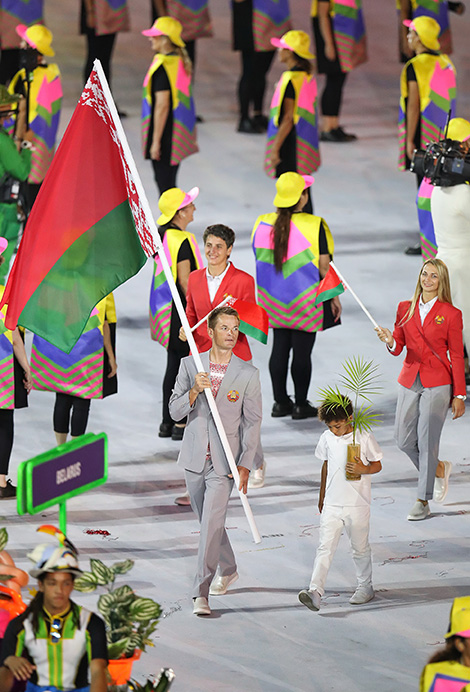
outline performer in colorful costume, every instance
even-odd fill
[[[171,188],[175,187],[179,165],[184,158],[198,151],[196,139],[196,120],[191,81],[192,64],[185,50],[185,42],[181,39],[182,25],[171,17],[160,17],[150,29],[141,33],[149,37],[155,54],[154,58],[145,77],[143,85],[142,120],[142,144],[144,157],[151,160],[157,185],[161,194]]]
[[[105,625],[100,617],[75,603],[70,599],[76,577],[82,574],[78,564],[77,551],[61,531],[52,526],[44,525],[37,530],[55,535],[59,542],[58,548],[49,543],[38,545],[28,556],[35,564],[30,574],[38,579],[38,591],[26,610],[10,622],[5,633],[0,661],[0,692],[10,692],[16,681],[26,681],[26,692],[44,692],[49,689],[58,692],[102,692],[107,689],[106,672],[108,660]]]
[[[188,344],[178,339],[181,322],[171,296],[171,292],[165,277],[160,259],[156,255],[150,295],[150,324],[151,338],[167,349],[167,364],[163,382],[163,395],[162,420],[159,430],[159,437],[170,437],[181,441],[184,429],[184,423],[174,427],[174,422],[169,413],[168,404],[178,372],[181,359],[189,354]],[[190,272],[202,267],[203,263],[194,235],[185,230],[192,221],[195,209],[194,201],[200,191],[196,186],[187,193],[178,188],[173,188],[162,194],[159,200],[159,208],[162,215],[157,219],[165,253],[183,305],[186,306],[186,297]]]
[[[292,171],[308,175],[317,170],[320,164],[318,143],[317,108],[317,87],[310,59],[316,57],[309,52],[309,37],[304,31],[289,31],[279,39],[273,38],[270,42],[279,49],[279,60],[288,67],[277,84],[271,104],[270,118],[268,127],[265,171],[271,177],[277,178],[285,172]],[[313,210],[309,192],[309,197],[305,211],[310,214]]]
[[[93,310],[82,335],[69,354],[64,352],[38,335],[34,335],[31,355],[32,389],[57,392],[53,416],[54,430],[57,444],[65,444],[70,428],[72,438],[85,434],[88,419],[91,399],[100,399],[117,392],[117,386],[115,350],[115,336],[116,314],[113,294],[109,294],[106,298],[99,302]]]
[[[317,66],[318,73],[326,75],[325,87],[321,99],[321,110],[323,118],[321,140],[342,143],[356,140],[356,136],[343,130],[339,123],[339,116],[341,108],[344,85],[349,72],[367,60],[366,34],[361,0],[312,0],[311,12],[313,31],[316,46]]]
[[[213,36],[212,24],[209,9],[208,0],[151,0],[152,24],[160,17],[165,16],[170,16],[179,21],[182,26],[182,32],[181,37],[185,43],[186,49],[194,68],[196,56],[196,40],[200,38],[211,37]]]
[[[85,84],[92,70],[94,60],[99,58],[109,84],[111,81],[111,60],[117,33],[129,31],[130,26],[127,0],[81,0],[80,33],[86,35],[87,45],[87,56],[83,76]]]
[[[389,352],[396,357],[406,348],[406,358],[398,380],[399,386],[395,425],[395,435],[398,447],[409,457],[418,472],[418,497],[407,518],[410,522],[422,520],[430,515],[429,500],[442,503],[447,495],[449,477],[452,466],[451,462],[439,460],[439,446],[442,429],[451,403],[454,420],[464,415],[466,394],[462,334],[462,314],[452,303],[447,266],[440,259],[433,259],[423,263],[412,300],[399,302],[393,334],[389,329],[380,327],[376,329],[380,340],[386,344]]]
[[[28,407],[27,395],[31,389],[31,374],[22,336],[17,328],[13,331],[6,329],[4,323],[4,314],[0,310],[0,499],[14,497],[16,496],[16,488],[7,477],[14,436],[14,409]],[[0,238],[0,253],[6,248],[7,242],[4,238]],[[4,286],[0,286],[0,299],[3,295]],[[4,258],[0,255],[0,265],[4,262]]]
[[[268,119],[263,113],[263,104],[266,87],[266,78],[273,60],[274,52],[271,43],[273,37],[280,37],[291,28],[289,5],[288,0],[231,0],[233,31],[233,50],[241,52],[241,63],[242,71],[238,85],[238,98],[240,114],[240,118],[237,130],[244,133],[262,133],[266,131],[268,124]]]
[[[420,16],[427,16],[436,20],[440,27],[439,39],[442,52],[448,54],[452,54],[452,38],[449,17],[449,10],[460,15],[465,11],[465,6],[463,2],[456,2],[445,0],[397,0],[397,11],[399,19],[400,47],[402,62],[406,62],[412,55],[408,45],[406,31],[403,30],[403,21],[414,19]]]
[[[317,332],[329,327],[338,322],[341,312],[341,305],[337,297],[318,306],[314,305],[316,288],[321,278],[327,273],[334,246],[333,238],[324,219],[302,212],[307,200],[306,188],[314,182],[312,177],[289,172],[281,175],[276,184],[277,194],[274,200],[277,212],[259,216],[255,223],[252,235],[252,244],[256,260],[256,277],[259,304],[267,311],[273,331],[273,348],[269,364],[275,402],[272,411],[273,418],[291,415],[295,420],[316,416],[318,410],[306,400],[312,372],[311,355]],[[291,371],[295,392],[295,406],[287,393],[287,379],[289,356],[292,349],[293,355]]]
[[[454,599],[450,615],[450,621],[448,631],[445,636],[446,642],[445,647],[437,652],[432,656],[422,672],[420,682],[420,692],[432,692],[437,689],[466,690],[470,688],[466,683],[470,682],[470,595]]]
[[[0,84],[7,84],[20,68],[20,38],[16,32],[16,28],[20,23],[29,26],[43,23],[43,0],[2,0],[0,4]]]
[[[0,85],[0,236],[4,237],[8,242],[3,254],[4,260],[0,269],[0,284],[5,285],[11,259],[15,249],[21,224],[18,219],[18,204],[20,199],[18,183],[27,179],[31,168],[31,143],[25,140],[19,153],[13,140],[3,126],[6,121],[15,111],[15,107],[20,99],[19,95],[10,95],[5,85]],[[25,136],[32,140],[32,133],[30,129]]]
[[[28,126],[34,134],[32,141],[34,147],[33,151],[31,172],[28,178],[28,201],[30,209],[39,191],[40,187],[54,156],[63,93],[59,68],[55,63],[48,64],[45,59],[55,55],[52,45],[52,33],[45,27],[41,25],[36,25],[29,28],[24,25],[18,25],[17,31],[22,40],[22,49],[26,52],[27,60],[31,62],[27,69],[21,69],[13,78],[9,86],[10,93],[18,93],[24,96],[29,104],[28,117]]]

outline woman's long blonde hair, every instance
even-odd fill
[[[421,276],[424,269],[427,265],[431,265],[436,269],[438,276],[438,295],[437,297],[440,302],[453,304],[451,294],[449,277],[447,265],[441,259],[430,259],[423,263],[419,275],[415,291],[411,301],[410,307],[404,316],[400,324],[401,327],[412,318],[421,295],[423,291],[421,284]]]
[[[169,37],[165,35],[164,38],[167,40],[168,52],[175,53],[181,58],[183,62],[184,68],[188,76],[192,75],[193,66],[190,58],[185,47],[180,47],[173,43]]]

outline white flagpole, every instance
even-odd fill
[[[350,292],[366,315],[373,324],[375,328],[379,328],[379,326],[365,306],[351,287],[344,278],[337,268],[333,261],[330,261],[330,265],[334,270],[342,282],[345,286]]]
[[[191,328],[191,332],[193,332],[206,321],[210,314],[216,309],[221,307],[225,305],[231,300],[232,300],[232,296],[229,295],[220,303],[215,307],[196,324]]]
[[[173,300],[178,312],[182,325],[187,336],[189,346],[198,372],[203,372],[204,368],[183,306],[166,257],[161,239],[141,180],[111,93],[105,74],[100,61],[96,59],[94,65],[100,80],[107,103],[122,146],[125,157],[133,178],[134,183],[150,230],[160,258],[166,279],[170,288]],[[251,508],[246,495],[238,489],[239,485],[239,475],[233,454],[230,447],[223,424],[210,388],[205,388],[205,393],[233,478],[255,542],[260,543],[261,537],[257,528]]]

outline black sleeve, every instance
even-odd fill
[[[285,98],[289,98],[293,100],[295,100],[295,90],[291,81],[290,80],[285,90],[284,97]]]
[[[181,245],[178,254],[177,259],[177,263],[186,260],[192,261],[193,257],[193,253],[188,239],[185,239]]]
[[[170,91],[171,89],[169,80],[166,71],[162,65],[155,71],[152,77],[152,93],[163,91]]]
[[[414,68],[412,64],[408,64],[406,73],[407,81],[410,82],[415,82],[417,81],[415,72]]]
[[[0,657],[0,665],[3,665],[5,659],[11,656],[15,656],[17,648],[18,638],[23,629],[23,622],[20,615],[9,622],[4,635]]]
[[[103,659],[108,661],[108,656],[105,626],[104,621],[97,615],[93,613],[90,618],[87,628],[87,630],[90,636],[91,648],[91,660],[96,659]]]
[[[325,228],[322,220],[320,224],[319,233],[319,253],[320,255],[324,255],[329,254],[328,246],[326,237]]]

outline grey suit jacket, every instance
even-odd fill
[[[262,404],[259,371],[252,365],[232,354],[231,359],[216,398],[216,403],[237,465],[251,469],[254,457],[260,441],[260,430],[262,415]],[[176,422],[187,416],[187,423],[178,460],[179,465],[190,471],[201,472],[204,467],[208,443],[210,447],[212,462],[215,472],[220,475],[226,475],[231,472],[204,393],[199,394],[193,406],[189,402],[189,391],[193,386],[197,372],[193,358],[190,356],[182,359],[175,385],[169,404],[170,415]],[[209,372],[209,351],[200,355],[206,372]]]

